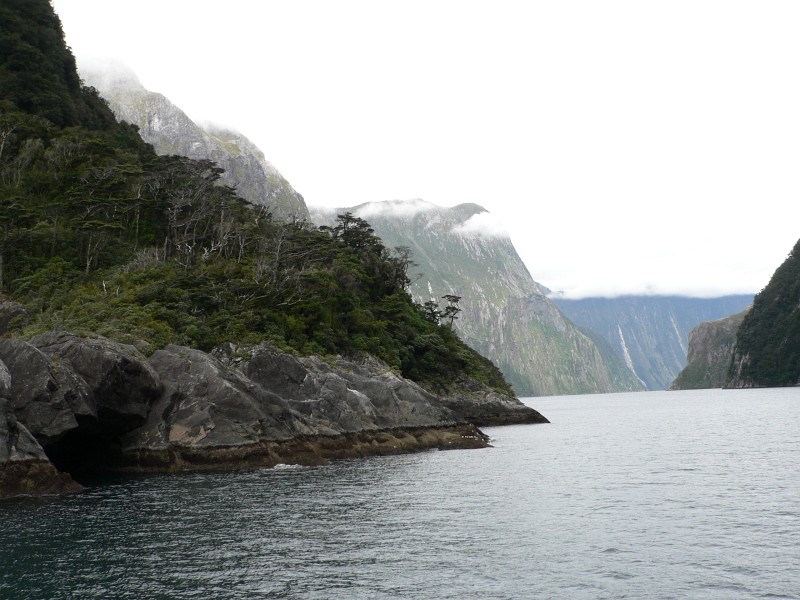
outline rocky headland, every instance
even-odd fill
[[[171,344],[147,357],[134,347],[98,336],[80,336],[63,332],[50,332],[28,340],[0,339],[0,496],[76,491],[82,475],[102,472],[129,473],[268,467],[281,463],[322,464],[331,459],[442,449],[487,447],[489,439],[477,428],[482,425],[548,422],[539,412],[465,377],[436,395],[395,373],[386,365],[368,354],[355,359],[292,356],[268,344],[246,347],[228,344],[209,353]]]
[[[53,7],[47,0],[0,2],[5,44],[0,69],[2,160],[0,166],[0,470],[0,496],[75,491],[89,474],[234,469],[289,463],[319,464],[334,458],[446,448],[479,448],[489,443],[479,425],[506,422],[545,422],[545,418],[520,403],[496,366],[463,343],[451,326],[415,304],[407,292],[409,260],[385,246],[365,221],[344,214],[335,226],[320,230],[309,223],[305,202],[250,141],[234,131],[197,125],[161,95],[148,93],[128,72],[112,76],[105,91],[125,95],[115,114],[94,88],[83,86]]]
[[[734,352],[737,332],[750,308],[741,312],[718,320],[701,323],[691,330],[689,337],[688,358],[687,365],[679,374],[668,389],[674,390],[719,388],[725,386]]]

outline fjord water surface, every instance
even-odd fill
[[[526,399],[553,422],[549,425],[488,427],[495,448],[340,461],[324,467],[291,467],[244,472],[97,480],[88,492],[66,497],[0,502],[0,598],[432,598],[799,598],[800,590],[800,389],[662,392]]]

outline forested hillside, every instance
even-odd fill
[[[735,348],[727,385],[733,387],[764,387],[796,385],[800,382],[800,240],[795,246],[786,260],[774,273],[768,285],[755,297],[752,308],[745,316],[737,332]]]
[[[466,373],[506,393],[511,391],[496,367],[460,342],[450,326],[414,304],[406,291],[408,256],[386,248],[363,219],[343,214],[332,227],[318,229],[308,224],[278,222],[264,209],[242,201],[230,187],[218,184],[221,171],[213,162],[174,156],[157,156],[130,125],[117,123],[109,108],[93,89],[82,87],[56,15],[46,0],[4,0],[0,8],[0,289],[8,298],[25,305],[25,315],[14,320],[12,333],[26,338],[51,329],[98,333],[152,351],[170,342],[207,350],[227,341],[254,343],[265,340],[302,354],[374,354],[406,376],[434,388],[444,387]]]

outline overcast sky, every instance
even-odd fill
[[[636,293],[726,294],[759,292],[800,236],[800,2],[680,1],[426,1],[116,0],[52,0],[76,57],[114,58],[131,66],[147,89],[163,93],[193,118],[233,126],[253,141],[311,205],[342,207],[369,201],[420,198],[445,207],[471,201],[482,205],[503,223],[535,280],[573,296]]]

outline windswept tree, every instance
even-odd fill
[[[441,319],[447,322],[450,329],[452,329],[454,325],[454,321],[458,318],[457,314],[461,312],[458,304],[462,297],[452,294],[447,294],[442,297],[449,303],[441,313]]]

